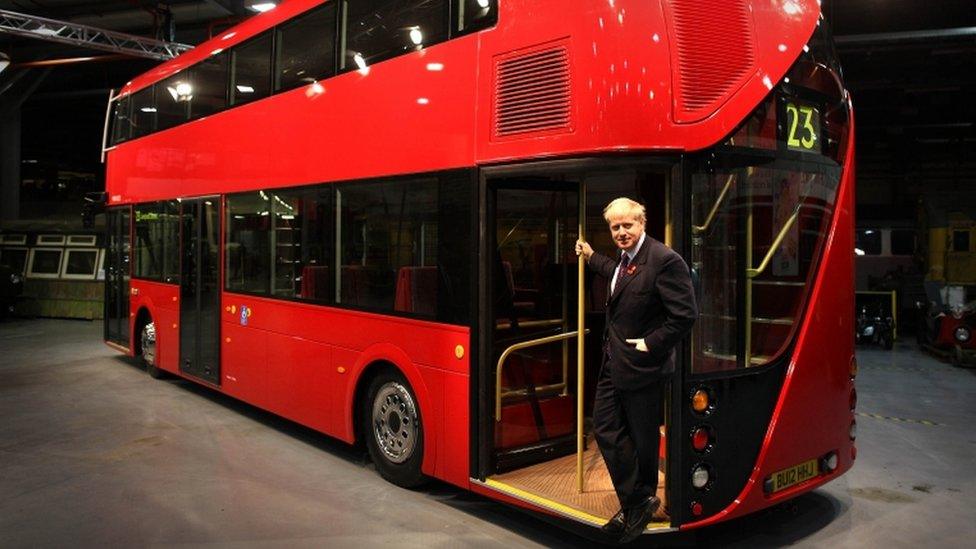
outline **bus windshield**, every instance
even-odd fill
[[[697,277],[701,317],[694,331],[691,373],[705,373],[754,367],[772,363],[785,354],[791,343],[811,288],[837,200],[849,124],[849,101],[838,75],[832,52],[825,45],[825,29],[820,29],[806,53],[768,98],[726,142],[704,153],[692,162],[692,267]]]

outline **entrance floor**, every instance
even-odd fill
[[[603,524],[619,510],[619,504],[603,459],[594,440],[591,436],[587,442],[583,457],[584,491],[579,494],[576,477],[576,453],[491,477],[491,485],[504,491],[506,487],[534,496],[537,503],[539,498],[555,503],[558,507],[571,510],[570,514],[588,522]],[[665,473],[659,470],[657,496],[664,502],[655,515],[649,528],[670,528],[670,521],[665,511]]]

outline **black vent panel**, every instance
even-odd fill
[[[493,137],[497,139],[538,133],[567,132],[572,129],[571,85],[568,43],[562,43],[530,51],[500,56],[495,59],[495,80],[493,108]]]

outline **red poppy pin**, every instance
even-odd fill
[[[631,265],[630,264],[626,272],[627,275],[633,275],[636,273],[637,269],[636,265]]]

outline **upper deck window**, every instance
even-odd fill
[[[419,0],[401,1],[379,0],[344,0],[343,43],[342,69],[362,69],[377,62],[444,41],[448,36],[449,4],[447,0]]]
[[[460,34],[467,33],[486,28],[494,24],[497,20],[497,0],[455,0],[456,4],[455,9],[457,14],[455,31]]]
[[[272,35],[269,31],[256,38],[233,49],[231,72],[231,105],[238,105],[269,96],[271,89]]]
[[[335,58],[336,2],[330,2],[323,6],[282,25],[277,31],[276,42],[276,56],[275,91],[290,89],[335,75]]]
[[[226,108],[228,102],[227,93],[229,73],[229,56],[226,51],[212,56],[193,66],[189,71],[189,80],[192,87],[192,94],[189,101],[190,118],[196,118],[216,113]]]
[[[154,95],[155,86],[151,86],[138,91],[131,95],[131,115],[129,120],[131,124],[131,137],[135,138],[146,135],[156,130],[156,107]]]
[[[131,96],[126,96],[115,103],[113,114],[113,118],[115,121],[111,140],[113,144],[121,142],[130,138],[132,125],[130,119],[131,114],[130,109]]]
[[[188,71],[182,71],[171,76],[157,84],[156,105],[157,129],[162,130],[172,127],[188,120],[188,106],[193,97],[193,89],[189,79]]]

